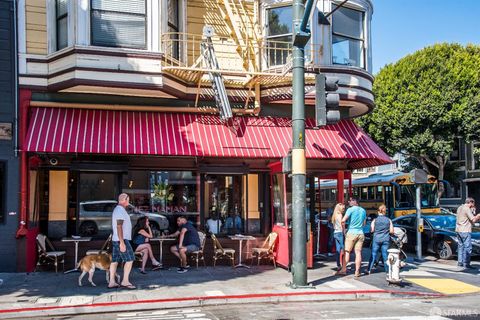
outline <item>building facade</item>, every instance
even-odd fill
[[[136,0],[129,1],[107,0],[20,0],[18,11],[19,28],[20,142],[22,155],[20,217],[26,221],[25,263],[19,269],[32,267],[32,240],[39,231],[54,239],[76,234],[104,237],[110,232],[104,226],[112,210],[112,202],[120,192],[128,192],[136,208],[131,215],[146,213],[166,215],[170,226],[153,225],[159,231],[174,231],[176,215],[186,215],[202,229],[209,218],[216,216],[222,222],[221,234],[235,233],[266,234],[272,229],[274,203],[271,197],[271,165],[287,154],[291,144],[291,119],[292,84],[291,63],[292,18],[291,1]],[[305,52],[307,69],[305,90],[307,122],[306,147],[309,175],[319,175],[388,163],[389,159],[350,119],[368,113],[374,106],[372,90],[370,24],[373,11],[371,0],[351,0],[330,17],[330,25],[320,24],[318,12],[331,12],[341,1],[319,0],[311,19],[312,38]],[[315,71],[338,76],[343,122],[317,131],[314,127]],[[219,112],[224,104],[234,114],[230,119]]]
[[[10,272],[16,270],[17,248],[17,242],[15,238],[19,220],[17,215],[18,211],[18,175],[17,136],[15,131],[17,118],[15,110],[16,102],[16,71],[15,16],[15,1],[11,0],[0,0],[0,95],[2,98],[0,100],[0,262],[0,270]]]

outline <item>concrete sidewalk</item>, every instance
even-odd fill
[[[40,272],[29,274],[0,274],[3,283],[0,287],[0,318],[23,318],[36,316],[59,315],[113,311],[141,310],[167,308],[190,307],[212,304],[295,301],[313,300],[317,301],[326,300],[384,299],[401,296],[413,297],[437,297],[442,295],[433,291],[410,286],[403,288],[389,288],[386,284],[383,273],[362,277],[357,280],[351,275],[339,278],[333,275],[334,262],[321,261],[315,263],[315,268],[308,271],[308,279],[311,283],[310,287],[293,289],[287,286],[292,277],[289,272],[281,268],[275,269],[271,266],[255,266],[250,269],[241,268],[235,269],[225,266],[192,268],[184,274],[178,274],[175,267],[168,270],[149,271],[146,275],[140,274],[137,269],[132,271],[131,281],[138,287],[134,290],[120,289],[108,289],[105,280],[105,272],[96,271],[94,278],[97,287],[90,286],[85,276],[83,288],[77,285],[79,273],[68,274],[48,272]],[[383,280],[376,285],[367,284],[376,277]]]

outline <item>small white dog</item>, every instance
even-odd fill
[[[109,284],[109,270],[112,259],[111,254],[103,253],[99,253],[101,254],[89,255],[83,257],[78,264],[77,268],[80,268],[82,272],[78,280],[78,285],[82,287],[82,280],[85,274],[89,273],[88,280],[92,286],[96,286],[93,280],[93,276],[96,268],[106,271],[106,280]],[[120,277],[117,273],[114,277],[119,281]]]

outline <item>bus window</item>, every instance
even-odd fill
[[[366,199],[370,200],[374,200],[376,199],[375,194],[375,187],[373,186],[369,186],[368,189],[368,198]]]
[[[353,187],[353,196],[356,198],[360,197],[359,196],[359,187],[355,187],[354,189]]]
[[[400,198],[396,200],[396,207],[401,208],[408,208],[415,207],[415,190],[414,185],[400,185]]]
[[[383,186],[377,186],[376,195],[376,200],[383,200]]]
[[[368,194],[367,192],[368,188],[366,187],[361,187],[361,191],[360,198],[361,200],[365,200],[369,198],[367,196]]]

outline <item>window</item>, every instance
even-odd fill
[[[293,18],[291,6],[285,6],[268,9],[267,12],[267,53],[269,66],[283,65],[287,62],[287,58],[290,52],[292,39],[292,24]]]
[[[142,49],[146,49],[146,0],[131,0],[127,1],[119,0],[91,0],[91,41],[92,45],[112,47],[122,47]]]
[[[179,34],[180,29],[179,24],[179,0],[168,0],[167,3],[167,32],[170,33],[171,46],[168,49],[168,53],[173,57],[178,59],[179,57],[180,46],[179,39]]]
[[[341,7],[333,13],[332,38],[332,48],[333,64],[361,67],[365,68],[364,39],[364,12],[343,7]]]
[[[412,228],[414,227],[416,221],[415,217],[404,217],[406,218],[401,218],[394,221],[394,225],[398,225],[403,227]]]
[[[68,0],[56,0],[56,9],[55,7],[56,13],[55,15],[56,19],[56,49],[59,50],[64,48],[68,46]]]

